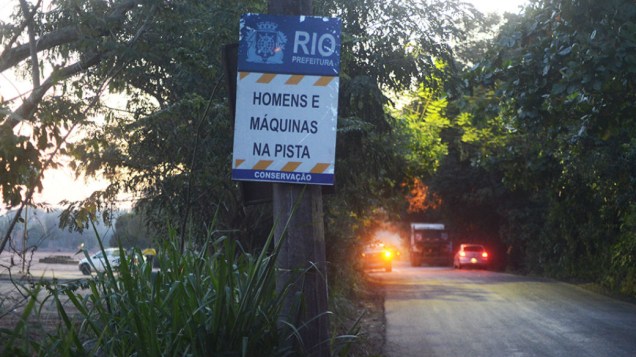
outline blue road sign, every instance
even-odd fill
[[[246,14],[241,17],[238,71],[250,72],[328,76],[338,76],[340,65],[340,35],[341,21],[337,18],[332,18],[308,16],[280,16],[260,14]]]
[[[233,180],[297,183],[302,184],[334,185],[334,178],[340,58],[340,19],[303,16],[278,16],[255,14],[246,14],[241,18],[237,81],[237,92],[232,175]]]

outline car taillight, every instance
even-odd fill
[[[482,254],[483,259],[484,258],[488,258],[488,253],[484,251]]]
[[[463,257],[467,255],[466,254],[464,251],[462,251],[458,254]]]

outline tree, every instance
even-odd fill
[[[64,215],[65,223],[86,222],[86,218],[92,217],[121,191],[139,191],[148,200],[152,200],[151,192],[165,192],[163,209],[173,207],[165,203],[176,190],[183,192],[189,190],[184,183],[197,184],[192,178],[174,181],[167,173],[180,172],[187,174],[187,169],[168,155],[165,161],[154,159],[163,153],[181,153],[181,161],[206,164],[196,156],[199,146],[195,144],[193,152],[185,152],[195,135],[173,132],[169,121],[153,130],[148,124],[168,119],[189,130],[201,129],[201,121],[215,119],[201,114],[206,107],[225,115],[219,127],[205,130],[218,130],[225,140],[229,130],[222,89],[219,51],[221,42],[235,37],[235,24],[245,5],[238,3],[232,7],[222,2],[190,2],[130,1],[91,1],[82,3],[54,2],[45,9],[40,2],[26,12],[18,9],[16,19],[25,14],[21,24],[4,26],[7,41],[0,66],[4,70],[21,66],[29,67],[29,45],[16,44],[28,22],[36,30],[37,44],[30,53],[41,56],[40,65],[52,73],[42,86],[34,80],[34,89],[26,104],[13,111],[5,107],[1,133],[3,137],[0,161],[3,199],[10,207],[22,202],[21,192],[26,192],[25,204],[35,188],[40,189],[41,173],[48,167],[54,167],[57,153],[88,160],[76,166],[78,170],[93,174],[103,173],[113,184],[103,192],[97,192],[85,202],[72,204],[68,213]],[[107,89],[112,93],[127,92],[130,112],[124,116],[100,97]],[[25,113],[32,113],[27,122],[33,127],[32,135],[17,135],[13,129]],[[80,129],[89,136],[86,141],[68,145],[67,136]],[[180,140],[182,150],[173,148],[155,150],[166,138]],[[127,139],[141,146],[126,157],[121,155]],[[106,127],[91,119],[92,115],[104,115]],[[198,126],[191,126],[192,120],[181,120],[182,116],[197,119]],[[48,90],[57,90],[56,95],[45,96]],[[214,199],[219,207],[224,199]],[[215,98],[214,103],[206,101],[208,97]],[[199,89],[198,94],[189,94],[194,89]],[[184,43],[183,47],[174,47],[179,42]],[[223,159],[224,155],[216,155],[216,159]],[[200,36],[183,36],[194,33]],[[66,65],[75,60],[74,66]],[[202,140],[201,145],[209,144]]]
[[[89,171],[103,169],[119,179],[119,185],[142,195],[138,203],[158,214],[154,220],[157,224],[178,221],[181,235],[188,229],[196,236],[202,236],[214,216],[218,229],[239,229],[243,240],[254,235],[255,222],[271,223],[271,216],[258,209],[242,211],[237,186],[230,182],[227,160],[231,152],[231,124],[226,106],[218,48],[235,38],[238,16],[245,8],[231,8],[208,2],[194,6],[190,3],[174,3],[170,13],[160,22],[165,28],[155,30],[163,36],[140,36],[139,41],[144,43],[143,61],[139,61],[115,82],[133,96],[126,113],[110,115],[110,122],[77,147],[78,161],[85,162]],[[338,152],[338,166],[352,169],[337,171],[339,203],[346,199],[347,205],[361,211],[367,210],[369,204],[375,205],[390,201],[401,189],[400,185],[409,167],[400,156],[405,152],[396,143],[407,138],[406,128],[392,132],[393,120],[385,109],[388,99],[383,93],[385,87],[396,90],[410,87],[414,76],[423,80],[429,77],[429,64],[435,63],[435,57],[452,58],[451,49],[443,43],[450,38],[460,38],[466,34],[460,25],[468,23],[463,14],[449,11],[453,9],[471,10],[454,3],[447,6],[435,3],[426,11],[419,9],[409,2],[395,1],[390,16],[391,22],[418,21],[417,32],[404,27],[381,29],[377,27],[389,9],[383,1],[365,1],[343,4],[327,1],[315,4],[316,14],[342,16],[346,41],[342,63]],[[139,73],[177,73],[179,77],[163,79],[160,94],[155,83]],[[431,13],[436,11],[444,21],[433,21]],[[183,40],[183,32],[197,34]],[[209,23],[215,23],[218,27],[210,28]],[[365,13],[371,7],[372,15]]]
[[[606,268],[619,246],[627,247],[634,237],[621,222],[628,221],[633,202],[634,164],[634,86],[636,82],[636,58],[631,53],[636,40],[636,32],[633,24],[636,17],[636,5],[630,1],[602,1],[533,1],[522,16],[510,17],[497,40],[494,50],[475,70],[494,97],[496,116],[481,109],[473,120],[477,123],[495,119],[507,133],[487,166],[482,160],[479,166],[501,174],[501,180],[510,194],[501,206],[511,208],[504,213],[503,238],[523,251],[527,268],[563,277],[583,277],[596,280],[613,279]]]
[[[156,235],[144,220],[143,214],[127,213],[119,216],[115,224],[115,231],[109,245],[116,247],[120,245],[125,248],[134,248],[143,249],[154,246],[154,240]]]
[[[343,21],[343,44],[340,83],[336,173],[336,194],[326,198],[326,225],[327,255],[331,262],[351,261],[356,246],[366,234],[380,223],[377,216],[399,222],[406,209],[405,195],[409,188],[401,184],[413,182],[414,178],[431,174],[441,148],[430,142],[419,142],[426,137],[425,130],[434,127],[421,124],[421,118],[406,121],[402,113],[389,109],[395,104],[391,99],[418,88],[419,84],[443,94],[440,84],[447,82],[450,93],[454,90],[457,68],[450,42],[462,40],[467,34],[471,24],[482,20],[472,7],[457,2],[417,1],[386,1],[359,0],[346,2],[326,1],[314,5],[315,13],[339,16]],[[337,277],[339,272],[335,268],[329,276]],[[430,155],[428,149],[435,149]],[[336,263],[332,267],[342,267]]]
[[[37,189],[43,169],[56,165],[56,154],[71,155],[77,172],[105,175],[111,186],[80,203],[71,203],[62,220],[67,224],[81,223],[95,216],[120,192],[128,192],[137,198],[136,205],[144,208],[153,224],[159,227],[169,224],[177,228],[181,236],[204,237],[214,221],[216,230],[238,229],[242,239],[249,239],[272,221],[264,209],[242,209],[238,187],[229,180],[232,123],[229,118],[220,52],[221,45],[236,41],[236,26],[240,13],[263,10],[264,2],[187,1],[123,0],[108,2],[97,0],[78,3],[61,1],[46,5],[28,5],[29,11],[16,10],[15,20],[26,19],[4,27],[7,41],[2,68],[42,69],[51,73],[49,86],[35,86],[29,123],[34,127],[32,135],[17,135],[11,129],[1,132],[11,139],[3,140],[2,163],[11,161],[11,176],[1,175],[3,199],[11,205],[26,202],[18,192]],[[421,82],[432,88],[438,79],[451,80],[456,67],[450,42],[462,40],[479,17],[472,7],[455,1],[385,1],[358,0],[346,2],[315,1],[315,14],[340,16],[343,20],[344,39],[339,113],[338,166],[348,168],[337,171],[338,191],[332,202],[348,212],[371,212],[374,206],[403,206],[401,183],[429,167],[420,163],[414,154],[406,162],[402,156],[412,149],[404,143],[417,140],[408,126],[400,126],[386,108],[390,101],[385,93],[401,91]],[[102,95],[106,92],[124,94],[125,104],[113,109]],[[11,128],[21,110],[12,110],[5,104],[4,126]],[[66,134],[81,128],[83,138],[69,145]],[[39,45],[27,40],[29,22]],[[31,55],[39,56],[40,66],[30,67]],[[25,38],[19,46],[14,38]],[[440,61],[448,66],[442,70],[438,65]]]
[[[140,46],[144,49],[122,75],[112,84],[128,95],[129,99],[123,111],[111,113],[105,125],[93,132],[89,138],[75,148],[76,161],[86,163],[78,168],[94,173],[103,170],[110,174],[114,186],[134,192],[141,197],[135,204],[146,211],[149,219],[159,230],[169,224],[178,229],[182,243],[187,236],[196,239],[203,239],[214,223],[216,230],[237,230],[241,240],[247,243],[270,217],[257,209],[242,210],[238,185],[230,181],[229,157],[231,156],[233,127],[230,118],[221,52],[222,46],[236,41],[238,20],[241,13],[255,10],[264,5],[257,1],[232,4],[222,1],[208,1],[188,2],[171,2],[164,12],[156,16],[154,29],[139,37]]]
[[[68,137],[81,127],[90,126],[90,116],[95,114],[95,106],[108,83],[126,64],[128,60],[126,53],[134,45],[139,34],[144,32],[160,2],[129,0],[106,2],[97,0],[78,3],[60,2],[45,5],[40,1],[34,4],[21,0],[14,4],[13,23],[2,23],[0,37],[3,41],[3,49],[0,54],[0,72],[21,70],[30,74],[32,89],[14,98],[3,99],[0,108],[0,188],[3,203],[10,207],[19,207],[7,233],[0,243],[0,254],[24,206],[29,203],[34,192],[42,189],[41,181],[44,170],[58,166],[58,155],[68,153]]]

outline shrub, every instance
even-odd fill
[[[196,249],[192,247],[182,253],[173,239],[167,240],[157,257],[159,269],[153,270],[151,265],[142,261],[137,264],[123,258],[117,273],[110,269],[90,279],[65,284],[43,282],[37,285],[20,324],[13,331],[4,331],[5,337],[4,353],[16,355],[63,356],[76,355],[115,356],[181,356],[185,355],[276,356],[293,354],[298,334],[292,323],[278,320],[286,290],[278,293],[275,286],[275,251],[267,254],[271,241],[271,236],[262,254],[255,256],[242,251],[237,243],[225,238],[211,240]],[[56,305],[60,323],[55,331],[48,331],[37,339],[29,338],[27,319],[32,315],[37,318],[42,308],[36,309],[37,304],[43,306],[50,301]],[[36,292],[45,287],[47,291],[42,300]]]

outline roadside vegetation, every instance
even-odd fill
[[[455,117],[445,136],[448,152],[436,173],[424,181],[443,199],[442,214],[460,237],[488,242],[499,251],[502,267],[579,282],[591,282],[628,296],[636,297],[636,237],[634,229],[635,129],[636,57],[631,54],[636,44],[636,5],[633,1],[611,0],[606,2],[582,1],[534,1],[518,16],[511,16],[488,47],[484,57],[465,74],[471,85],[461,98],[449,103],[446,112]]]
[[[15,329],[0,329],[2,340],[0,351],[3,355],[69,356],[74,355],[109,356],[113,355],[170,356],[197,355],[275,356],[311,354],[314,346],[306,346],[299,338],[299,331],[305,327],[296,325],[293,319],[302,307],[302,299],[297,295],[292,306],[285,306],[286,288],[276,289],[275,259],[278,252],[271,247],[272,237],[268,239],[260,255],[253,255],[241,250],[240,245],[226,237],[210,238],[204,244],[181,251],[174,239],[167,239],[161,247],[154,271],[153,264],[132,258],[142,256],[140,251],[129,253],[116,271],[111,267],[89,279],[63,283],[44,281],[24,289],[28,298],[22,316]],[[330,345],[334,353],[345,351],[356,336],[350,333],[322,342]],[[54,306],[61,324],[53,327],[38,322],[40,314],[48,305]],[[280,318],[282,308],[288,309],[289,320]],[[301,277],[305,272],[297,272]]]
[[[325,233],[329,283],[333,310],[352,308],[358,293],[365,291],[355,264],[359,247],[388,222],[399,228],[411,221],[445,222],[456,242],[487,244],[499,268],[597,284],[625,295],[636,296],[636,120],[636,55],[636,4],[630,0],[532,0],[519,15],[485,16],[459,1],[314,0],[314,14],[342,18],[342,39],[335,192],[324,195]],[[242,187],[230,179],[233,127],[222,54],[223,46],[237,41],[239,15],[248,12],[266,12],[267,1],[174,0],[11,1],[7,6],[13,15],[0,25],[0,73],[10,73],[30,85],[28,90],[0,100],[0,191],[4,208],[10,211],[0,233],[0,254],[4,254],[20,223],[25,223],[25,207],[49,208],[33,201],[34,192],[42,190],[42,174],[68,161],[77,174],[100,177],[110,184],[81,202],[66,202],[58,220],[61,228],[84,232],[94,220],[115,225],[115,240],[128,247],[194,247],[198,253],[165,259],[162,264],[180,263],[198,274],[171,270],[182,292],[194,298],[187,279],[194,279],[216,292],[213,279],[235,280],[238,287],[260,259],[268,262],[274,252],[267,239],[273,223],[271,203],[244,206]],[[135,329],[135,314],[159,313],[147,307],[124,305],[132,295],[156,299],[172,295],[166,281],[132,265],[128,283],[102,275],[83,303],[97,304],[115,290],[132,325],[113,329]],[[116,349],[114,340],[96,338],[94,347],[78,343],[73,336],[97,334],[96,326],[65,324],[59,328],[74,332],[57,346],[65,351]],[[113,214],[123,193],[134,199],[130,213],[119,216]],[[206,277],[202,261],[225,268],[228,275]],[[50,342],[27,345],[14,334],[14,347],[34,352]],[[69,287],[51,287],[52,299],[77,294]],[[290,334],[277,325],[270,332],[287,341]],[[287,351],[260,336],[273,354]],[[205,319],[223,311],[200,309]],[[242,351],[240,340],[232,340],[233,351]],[[104,311],[123,314],[108,304]],[[82,306],[72,303],[81,315]]]

